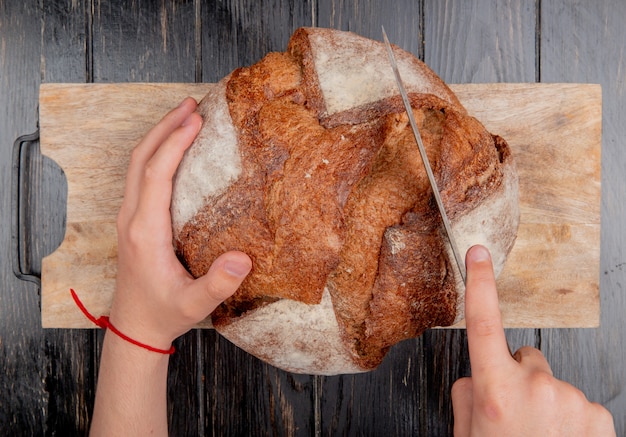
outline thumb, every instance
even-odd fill
[[[204,314],[199,314],[199,320],[203,319],[225,300],[234,294],[252,268],[252,261],[245,253],[236,251],[231,251],[223,254],[214,261],[206,274],[194,281],[194,307]]]

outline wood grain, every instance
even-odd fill
[[[315,26],[337,29],[354,32],[365,37],[377,40],[382,40],[382,30],[380,26],[384,26],[390,41],[422,59],[424,55],[423,24],[423,3],[419,1],[410,1],[391,9],[387,0],[356,1],[336,0],[329,1],[319,1]]]
[[[251,1],[229,0],[224,2],[208,2],[202,5],[201,11],[202,29],[202,82],[216,82],[237,68],[254,64],[271,51],[284,51],[292,33],[299,27],[313,25],[311,16],[316,0],[284,1],[263,0]]]
[[[93,334],[76,331],[41,329],[39,291],[35,283],[19,281],[13,274],[12,265],[14,261],[11,237],[11,147],[17,137],[34,132],[37,126],[38,87],[42,71],[41,59],[44,48],[41,24],[42,2],[26,0],[18,2],[0,2],[0,109],[0,177],[3,189],[0,194],[1,235],[0,279],[0,429],[8,435],[48,435],[58,429],[64,430],[66,435],[76,434],[85,429],[89,412],[89,399],[93,385],[89,343],[82,341]],[[58,232],[63,218],[50,210],[63,203],[64,189],[58,178],[58,170],[50,160],[40,155],[38,147],[32,147],[29,166],[23,169],[33,181],[24,191],[24,201],[29,209],[24,225],[31,258],[26,263],[35,275],[40,271],[42,261],[38,258],[54,249],[62,239]],[[45,35],[49,36],[50,27],[46,27]],[[58,184],[43,184],[42,180]],[[46,43],[54,43],[47,37]],[[72,27],[69,19],[66,25]]]
[[[68,182],[68,201],[66,233],[64,243],[42,266],[42,289],[55,288],[57,293],[42,293],[42,306],[52,308],[51,314],[63,314],[68,287],[74,287],[93,314],[104,314],[109,306],[116,273],[116,238],[115,219],[121,203],[129,152],[158,119],[165,115],[169,109],[174,107],[188,94],[200,99],[211,85],[160,85],[156,84],[128,85],[93,84],[89,85],[51,85],[43,84],[40,91],[41,119],[51,117],[49,127],[41,130],[41,143],[50,145],[51,149],[44,148],[64,171]],[[70,123],[77,128],[58,129],[58,139],[53,139],[63,113],[76,118]],[[91,327],[77,313],[70,324],[76,327]],[[43,327],[52,327],[56,324],[44,311],[42,321]],[[76,247],[75,252],[61,249],[68,243]],[[58,89],[60,94],[46,92],[51,89]],[[83,143],[84,153],[75,147]],[[138,97],[144,101],[144,105],[137,105]],[[79,100],[77,93],[83,94]]]
[[[588,327],[597,325],[599,316],[599,276],[601,96],[599,86],[572,84],[466,84],[452,87],[469,111],[483,121],[488,129],[505,137],[509,142],[516,160],[520,181],[521,222],[516,243],[499,283],[504,321],[507,327]],[[57,162],[67,175],[68,185],[67,231],[63,245],[43,262],[42,319],[46,327],[90,327],[89,323],[75,307],[67,292],[70,287],[77,289],[87,307],[96,314],[107,314],[114,284],[116,254],[115,217],[120,205],[129,151],[153,123],[187,94],[200,98],[213,85],[151,84],[67,85],[46,84],[41,87],[40,104],[42,152]],[[68,128],[70,123],[82,126],[79,132]]]
[[[509,141],[516,159],[520,181],[520,201],[521,217],[517,240],[498,281],[503,317],[507,326],[544,328],[563,327],[594,327],[599,323],[599,286],[600,238],[601,88],[595,85],[555,84],[534,84],[530,85],[498,84],[483,86],[490,89],[490,93],[481,92],[482,86],[476,85],[470,93],[461,95],[464,105],[492,132],[500,134]],[[485,95],[507,97],[503,98],[484,99]]]

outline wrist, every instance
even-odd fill
[[[112,322],[109,316],[101,316],[97,318],[89,312],[73,289],[69,290],[77,306],[89,320],[99,327],[107,330],[128,343],[151,352],[171,355],[174,351],[171,340],[167,339],[158,338],[151,343],[144,343],[136,338],[141,338],[131,333],[136,330],[123,328],[121,330],[118,323],[117,326]],[[153,330],[145,332],[157,332],[157,330]],[[158,346],[153,346],[154,343]]]
[[[167,377],[169,362],[169,355],[154,353],[138,347],[122,339],[108,329],[105,335],[98,376],[98,384],[91,430],[91,435],[148,435],[158,429],[167,429]]]
[[[140,336],[135,336],[127,335],[126,333],[119,329],[112,323],[109,320],[106,327],[110,332],[126,342],[136,347],[152,352],[166,355],[170,355],[174,353],[175,349],[172,345],[171,341],[167,341],[163,342],[157,341],[145,343],[139,340]],[[168,346],[163,346],[168,343]],[[158,345],[160,346],[153,346]]]
[[[175,352],[174,346],[170,344],[169,346],[157,347],[151,345],[140,341],[137,341],[123,333],[119,333],[109,327],[106,331],[103,343],[111,345],[120,355],[129,355],[133,357],[132,360],[139,359],[143,361],[147,359],[159,361],[163,359],[167,361],[169,360],[169,356]]]
[[[148,351],[164,354],[172,354],[174,350],[172,344],[174,338],[163,333],[156,327],[152,327],[144,322],[138,315],[128,315],[124,316],[120,311],[116,311],[113,307],[109,320],[108,330],[122,340],[136,347],[144,349]]]

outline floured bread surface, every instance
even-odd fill
[[[340,32],[330,29],[317,29],[313,32],[303,29],[291,39],[290,49],[304,58],[304,66],[309,62],[314,66],[314,71],[304,70],[305,74],[310,73],[318,80],[311,79],[307,82],[318,84],[321,99],[318,103],[321,109],[320,116],[325,120],[338,114],[358,111],[362,114],[366,114],[368,109],[376,106],[384,99],[398,95],[395,77],[389,74],[390,66],[385,46],[375,41],[347,32]],[[407,92],[436,95],[458,109],[464,111],[457,98],[441,80],[419,60],[407,52],[397,49],[395,54],[400,73]]]
[[[205,274],[215,258],[227,250],[243,250],[253,259],[253,270],[236,293],[211,315],[214,327],[234,343],[267,362],[292,372],[320,374],[352,373],[376,368],[392,344],[419,335],[429,327],[450,325],[461,319],[464,289],[450,251],[417,147],[382,44],[350,33],[323,29],[300,29],[294,33],[286,53],[271,53],[251,67],[237,69],[215,87],[199,105],[205,121],[201,133],[186,155],[177,174],[172,207],[175,242],[178,254],[195,277]],[[407,82],[411,104],[461,250],[478,243],[489,245],[497,268],[501,268],[515,240],[519,218],[516,168],[505,140],[491,134],[462,107],[452,92],[430,69],[409,54],[396,48],[403,79]]]

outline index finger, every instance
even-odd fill
[[[466,257],[467,275],[465,302],[465,313],[472,377],[480,381],[484,376],[493,374],[510,367],[515,362],[510,353],[503,327],[491,257],[489,252],[484,246],[474,246],[468,250]]]
[[[169,210],[172,199],[172,190],[173,178],[186,150],[190,147],[197,135],[202,125],[202,119],[199,114],[194,113],[160,145],[146,165],[144,169],[140,186],[136,212],[146,218],[146,223],[150,222],[149,218],[154,216],[156,211],[167,212],[167,222],[171,221]]]
[[[182,101],[180,105],[169,112],[153,127],[148,132],[134,148],[132,152],[126,178],[125,196],[132,205],[136,204],[137,195],[141,182],[143,172],[146,164],[154,155],[160,147],[163,142],[193,113],[197,106],[197,104],[193,98],[189,97]]]

